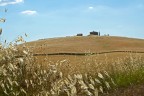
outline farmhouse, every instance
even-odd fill
[[[84,34],[81,33],[77,34],[77,36],[84,36],[82,35]]]
[[[91,31],[89,35],[95,35],[100,36],[100,32],[92,31],[92,33]]]

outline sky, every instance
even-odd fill
[[[1,36],[0,35],[1,40],[13,41],[14,40],[19,36],[24,36],[25,32],[28,36],[28,37],[24,39],[27,41],[32,41],[40,39],[49,38],[59,37],[72,36],[76,35],[78,33],[83,33],[84,35],[88,35],[90,31],[100,31],[101,35],[108,34],[111,36],[121,36],[135,38],[140,38],[144,39],[144,0],[0,0],[0,18],[6,18],[6,22],[4,23],[0,23],[0,27],[3,28],[3,32]],[[4,12],[5,8],[9,10],[6,13]]]

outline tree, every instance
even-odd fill
[[[2,33],[2,28],[0,28],[0,36]]]

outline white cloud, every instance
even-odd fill
[[[90,10],[94,9],[94,7],[90,6],[89,8]]]
[[[30,15],[36,15],[37,13],[37,11],[27,10],[23,11],[22,10],[21,14]]]
[[[0,0],[0,6],[3,6],[16,4],[24,2],[24,0]]]
[[[89,10],[100,11],[109,10],[113,9],[111,7],[102,5],[98,5],[96,6],[92,6],[88,7]]]

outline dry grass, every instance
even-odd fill
[[[58,65],[64,63],[62,62],[58,64],[52,64],[47,67],[47,69],[42,66],[35,64],[34,59],[34,57],[29,53],[27,48],[22,52],[24,56],[23,58],[15,58],[15,53],[16,55],[18,51],[17,49],[16,51],[14,47],[9,46],[7,49],[3,48],[2,48],[1,52],[3,53],[2,56],[0,63],[1,67],[0,68],[0,86],[1,84],[0,91],[0,95],[3,96],[52,96],[97,96],[101,93],[106,92],[112,88],[111,84],[112,85],[114,85],[114,83],[112,79],[108,74],[107,72],[103,73],[98,73],[94,75],[96,76],[92,76],[86,73],[84,75],[76,73],[72,75],[69,75],[64,77],[62,72],[60,70],[59,66],[64,66],[62,65]]]
[[[78,56],[72,57],[74,56],[64,56],[62,57],[58,56],[54,58],[50,56],[46,57],[34,57],[30,51],[29,47],[23,46],[23,50],[17,49],[17,44],[9,44],[6,48],[2,45],[0,49],[0,54],[1,52],[0,59],[0,96],[109,96],[107,95],[117,96],[118,92],[120,91],[130,95],[128,91],[122,91],[121,87],[124,89],[129,86],[134,86],[138,84],[140,85],[144,83],[144,56],[140,54],[115,54],[92,56],[90,55],[78,57]],[[23,57],[19,58],[14,57],[17,55],[23,55]],[[50,61],[53,59],[55,61]],[[127,96],[129,95],[124,95]]]
[[[77,73],[91,73],[91,74],[96,72],[100,72],[102,70],[107,70],[107,71],[109,70],[111,65],[116,61],[121,61],[119,60],[124,59],[130,56],[135,56],[135,55],[144,57],[144,54],[128,53],[112,53],[110,54],[93,55],[89,56],[39,56],[35,57],[37,58],[37,63],[41,64],[41,62],[43,62],[42,64],[43,66],[47,66],[49,64],[58,64],[56,63],[60,64],[60,62],[62,66],[60,66],[60,67],[62,71],[65,75]]]

